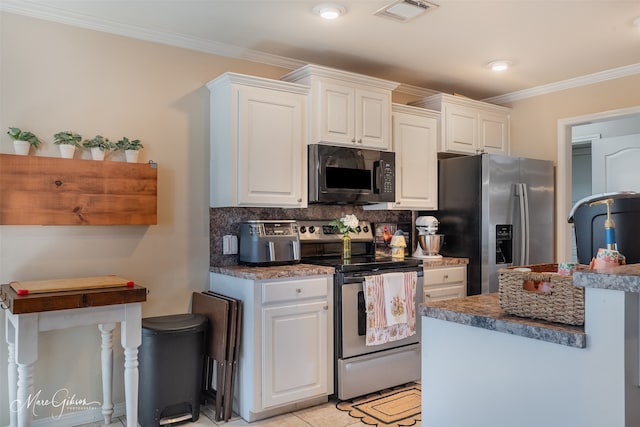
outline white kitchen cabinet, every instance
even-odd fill
[[[263,280],[253,280],[215,273],[211,273],[211,290],[242,300],[243,308],[241,346],[234,410],[250,422],[327,401],[333,390],[333,276],[329,275]]]
[[[398,83],[314,65],[307,65],[286,75],[282,79],[286,81],[305,84],[311,86],[309,125],[310,132],[309,143],[326,143],[389,151],[391,147],[391,93]]]
[[[466,265],[447,266],[439,267],[428,267],[425,263],[424,272],[424,302],[443,300],[467,296],[467,269]]]
[[[308,86],[232,73],[226,73],[206,84],[210,91],[210,115],[211,119],[210,141],[210,207],[307,207],[307,173],[306,132]]]
[[[364,206],[364,210],[391,209],[416,210],[421,209],[436,210],[438,199],[438,161],[437,157],[438,133],[437,128],[440,112],[405,105],[393,104],[392,109],[392,123],[393,149],[396,155],[395,159],[396,165],[396,199],[394,203],[377,204]]]
[[[459,154],[472,154],[487,153],[508,155],[510,151],[510,108],[500,106],[484,102],[446,94],[437,94],[412,103],[411,105],[437,110],[441,112],[440,125],[440,143],[439,152]]]

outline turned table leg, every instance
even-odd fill
[[[111,423],[114,407],[112,399],[113,367],[113,331],[115,328],[115,323],[108,323],[106,324],[99,324],[98,327],[101,333],[101,365],[102,377],[103,399],[102,412],[105,422],[107,425]]]
[[[17,368],[15,350],[15,329],[9,320],[8,315],[5,319],[5,336],[8,347],[8,369],[7,373],[8,381],[9,413],[10,422],[9,427],[17,427]]]
[[[125,320],[121,324],[121,342],[124,349],[124,372],[125,394],[126,411],[127,427],[138,427],[138,387],[139,381],[138,358],[138,348],[141,343],[141,304],[127,304],[125,310]]]
[[[14,328],[15,350],[15,360],[17,367],[17,387],[16,398],[12,403],[13,409],[17,410],[17,423],[18,427],[30,427],[32,422],[32,407],[33,403],[34,368],[38,353],[38,314],[28,314],[14,315],[7,313]]]

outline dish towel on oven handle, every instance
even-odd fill
[[[415,334],[416,330],[415,296],[417,277],[417,272],[406,272],[402,273],[390,273],[365,277],[364,292],[367,319],[366,328],[366,345],[371,346],[399,340]]]

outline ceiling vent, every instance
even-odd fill
[[[380,16],[401,22],[407,22],[431,9],[438,7],[438,5],[433,3],[422,0],[398,0],[380,9],[373,14],[377,16]]]

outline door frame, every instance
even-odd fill
[[[569,261],[571,256],[571,248],[572,230],[571,226],[567,221],[571,208],[572,168],[572,127],[576,125],[609,120],[615,118],[640,114],[640,106],[631,107],[566,118],[558,119],[557,150],[556,218],[556,258],[558,262]]]

